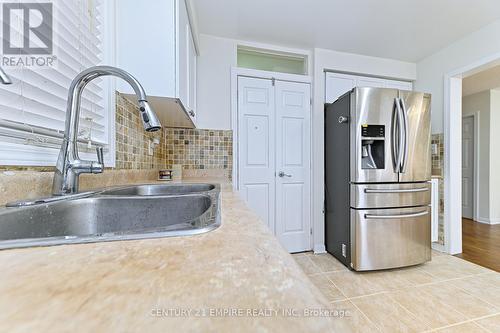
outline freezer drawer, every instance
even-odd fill
[[[350,205],[352,208],[363,209],[392,208],[397,207],[410,207],[430,205],[431,201],[431,183],[411,183],[409,184],[362,184],[364,185],[354,184],[350,184]]]
[[[431,215],[429,206],[421,206],[423,207],[371,210],[359,210],[351,209],[351,262],[352,268],[358,271],[386,269],[414,265],[431,260]]]

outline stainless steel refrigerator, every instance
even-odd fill
[[[327,251],[349,267],[357,271],[385,269],[419,264],[431,260],[431,236],[430,187],[431,169],[430,94],[383,88],[355,88],[333,103],[325,105],[325,241]]]

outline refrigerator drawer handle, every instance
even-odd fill
[[[364,189],[364,192],[367,193],[410,193],[425,192],[429,191],[429,188],[425,187],[427,188],[423,188],[403,189],[370,189],[368,188]]]
[[[429,214],[429,212],[427,211],[423,211],[421,212],[409,214],[393,215],[380,215],[366,214],[364,215],[365,219],[395,219],[408,218],[412,218],[424,216]]]

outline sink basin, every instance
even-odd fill
[[[217,187],[212,184],[151,184],[149,185],[142,185],[130,186],[113,189],[106,190],[100,193],[102,195],[125,195],[144,196],[167,195],[174,195],[194,193],[213,191]]]
[[[220,225],[219,202],[219,191],[211,184],[213,193],[197,193],[178,195],[164,195],[140,194],[145,187],[135,186],[137,195],[128,195],[124,193],[119,195],[111,195],[110,193],[98,192],[90,196],[82,198],[61,200],[27,207],[7,208],[0,209],[0,249],[51,245],[137,239],[189,235],[206,232],[216,228]]]

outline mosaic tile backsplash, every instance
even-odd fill
[[[431,138],[431,143],[434,148],[434,145],[437,145],[437,155],[436,153],[435,155],[433,150],[432,159],[432,175],[438,176],[442,176],[445,174],[443,173],[444,167],[444,136],[441,132],[441,134],[433,134]]]
[[[116,165],[116,169],[164,169],[166,166],[166,161],[165,128],[157,132],[149,133],[144,130],[139,111],[138,106],[119,93],[116,93]],[[148,154],[148,147],[149,141],[155,138],[161,142],[154,148],[153,156]]]
[[[212,169],[225,171],[228,178],[231,176],[232,168],[232,151],[233,147],[232,138],[232,131],[228,130],[181,129],[171,128],[165,128],[166,144],[166,151],[167,169],[176,164],[181,164],[184,170],[203,170]]]
[[[444,178],[443,180],[444,172],[444,136],[441,132],[440,134],[433,134],[431,140],[432,145],[437,145],[437,153],[435,154],[433,150],[432,159],[432,176],[439,178],[439,218],[438,239],[438,243],[444,245],[444,185]]]
[[[232,131],[226,130],[187,129],[173,128],[164,128],[160,131],[155,133],[148,133],[144,131],[136,105],[117,92],[116,133],[116,145],[117,149],[116,162],[116,169],[159,169],[170,168],[175,164],[181,164],[184,170],[205,170],[224,171],[225,177],[230,178],[232,170]],[[155,147],[153,156],[148,155],[148,141],[158,137],[160,144]]]

